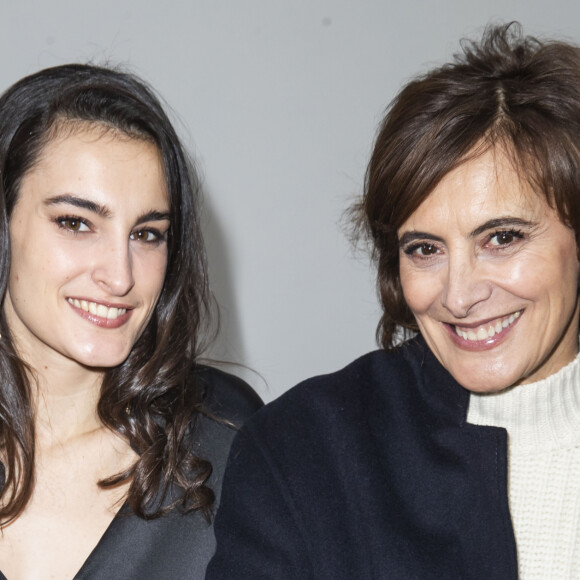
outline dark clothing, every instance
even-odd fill
[[[226,473],[221,508],[216,519],[217,552],[208,569],[207,579],[241,579],[312,580],[421,579],[509,580],[517,578],[516,549],[508,505],[507,484],[507,435],[504,429],[466,424],[469,395],[438,362],[420,337],[391,352],[378,351],[364,356],[337,373],[308,380],[257,413],[235,437]]]
[[[147,521],[132,515],[125,504],[114,519],[73,580],[166,580],[203,579],[207,564],[215,549],[213,528],[198,511],[185,514],[174,511],[158,519]],[[198,377],[206,391],[204,407],[221,418],[240,426],[244,420],[261,406],[261,400],[245,382],[219,370],[206,368],[199,371]],[[216,505],[219,500],[223,471],[235,429],[201,416],[196,429],[192,436],[195,454],[211,462],[214,470],[208,483],[216,495]],[[0,572],[0,580],[6,579]]]

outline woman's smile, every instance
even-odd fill
[[[126,305],[107,305],[101,302],[69,297],[67,300],[75,312],[80,316],[91,323],[104,328],[118,328],[128,321],[133,309]]]
[[[450,331],[450,336],[457,346],[466,350],[488,350],[494,348],[498,345],[506,338],[523,311],[520,310],[505,316],[494,318],[485,321],[471,324],[454,324],[444,323]]]

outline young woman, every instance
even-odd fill
[[[41,71],[14,84],[0,99],[0,289],[3,299],[0,320],[0,435],[3,478],[0,500],[0,570],[8,580],[35,578],[89,579],[134,578],[201,578],[214,548],[211,520],[234,427],[260,406],[259,398],[240,380],[198,364],[208,302],[207,277],[196,209],[197,182],[174,130],[154,93],[134,76],[113,70],[83,65],[68,65]]]

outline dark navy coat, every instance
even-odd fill
[[[313,580],[418,579],[512,580],[517,578],[516,548],[508,505],[507,482],[507,435],[505,429],[466,424],[469,393],[450,376],[419,337],[391,352],[379,351],[368,354],[337,373],[307,380],[258,412],[235,437],[226,472],[221,505],[216,522],[217,552],[208,569],[207,580],[239,579]]]

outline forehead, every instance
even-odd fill
[[[113,129],[97,124],[78,123],[68,124],[65,128],[54,133],[40,151],[36,162],[24,176],[20,190],[19,197],[27,192],[34,183],[34,191],[50,193],[54,189],[65,189],[67,193],[84,194],[99,198],[105,196],[143,198],[164,203],[169,201],[164,169],[160,153],[156,145],[149,140],[132,137]],[[51,193],[63,193],[58,191]]]
[[[488,220],[502,216],[515,216],[534,221],[546,213],[552,211],[543,195],[534,190],[523,172],[516,169],[510,158],[500,151],[492,149],[463,163],[448,173],[401,227],[400,232],[414,229],[429,230],[428,226],[434,227],[454,222],[470,229]]]
[[[126,144],[136,150],[148,151],[155,154],[161,159],[161,155],[157,146],[148,136],[138,134],[132,135],[104,122],[96,122],[72,119],[58,121],[46,134],[45,141],[40,148],[37,157],[37,162],[41,163],[52,156],[66,150],[76,147],[80,144],[87,145],[98,143],[109,144]]]

